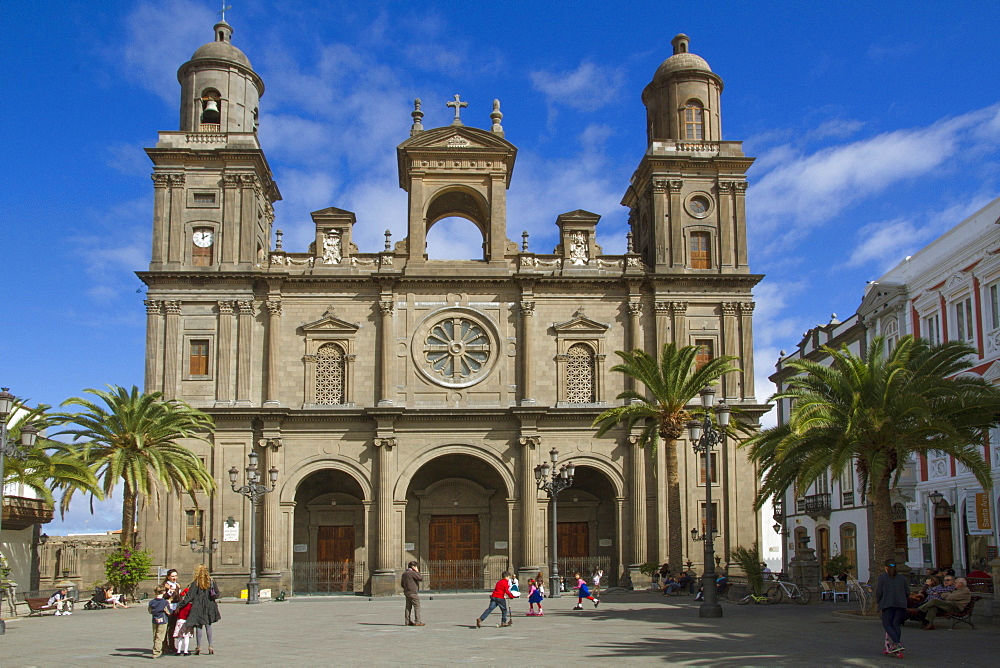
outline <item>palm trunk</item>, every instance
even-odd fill
[[[137,493],[134,491],[129,483],[125,481],[124,485],[122,519],[122,528],[121,545],[124,547],[132,547],[134,538],[135,520],[137,501]]]
[[[887,475],[877,481],[873,479],[871,492],[872,506],[872,520],[873,556],[869,571],[870,575],[870,581],[874,582],[878,575],[883,572],[883,564],[886,560],[894,559],[895,543],[890,492],[890,477]]]
[[[683,543],[683,530],[681,524],[681,504],[678,467],[678,460],[676,448],[676,439],[667,437],[662,437],[667,490],[668,550],[668,562],[673,570],[677,573],[682,567]]]

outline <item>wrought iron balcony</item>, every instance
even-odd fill
[[[831,494],[826,493],[824,494],[817,494],[804,497],[804,512],[812,517],[819,516],[829,516],[831,512]]]

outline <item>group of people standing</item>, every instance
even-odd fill
[[[204,629],[208,645],[208,654],[214,654],[212,625],[221,619],[217,601],[219,594],[215,581],[210,577],[208,569],[203,563],[196,567],[193,580],[188,587],[182,589],[178,581],[178,575],[175,569],[168,570],[164,582],[153,590],[155,595],[148,605],[148,610],[152,617],[153,646],[152,650],[153,658],[169,653],[185,656],[191,656],[190,645],[193,637],[196,642],[194,655],[201,654],[202,633]]]

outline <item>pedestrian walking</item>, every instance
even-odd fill
[[[207,567],[203,564],[199,564],[195,569],[194,580],[189,587],[187,594],[182,597],[181,605],[192,604],[185,625],[194,629],[196,636],[196,644],[195,655],[200,654],[201,650],[202,630],[205,629],[208,645],[208,654],[214,654],[212,625],[221,619],[217,601],[219,597],[219,592],[216,584],[209,574]]]
[[[163,649],[163,652],[176,653],[173,641],[173,635],[176,625],[176,616],[174,612],[175,605],[180,602],[181,588],[178,581],[178,573],[176,569],[168,569],[165,576],[162,586],[164,589],[164,599],[171,603],[168,613],[166,629],[166,636]]]
[[[582,600],[586,598],[594,603],[594,607],[597,608],[600,602],[599,600],[590,593],[588,586],[584,579],[581,577],[580,573],[575,573],[576,583],[576,587],[578,590],[578,603],[572,610],[582,610]]]
[[[901,629],[903,621],[907,618],[906,606],[909,589],[907,578],[897,572],[897,566],[894,560],[886,560],[884,564],[885,573],[879,575],[876,583],[875,594],[886,635],[884,654],[894,654],[901,657],[904,648],[901,642]]]
[[[599,568],[594,571],[592,576],[593,592],[593,596],[599,600],[601,583],[603,576],[603,570]]]
[[[501,610],[501,623],[497,626],[510,626],[513,622],[508,620],[508,616],[507,599],[514,599],[510,587],[510,583],[511,573],[504,571],[502,575],[501,579],[497,582],[493,591],[490,596],[490,603],[486,610],[477,618],[475,622],[476,628],[481,628],[482,624],[495,608],[499,607]]]
[[[402,575],[400,583],[403,590],[405,601],[405,607],[404,618],[406,626],[425,626],[421,619],[420,613],[419,584],[423,579],[418,569],[418,562],[411,561],[407,564],[407,568]]]
[[[529,580],[528,596],[529,610],[526,616],[543,616],[542,602],[544,599],[544,589],[541,581]],[[537,612],[533,609],[536,604],[538,608]]]

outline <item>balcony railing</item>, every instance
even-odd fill
[[[831,513],[831,494],[827,493],[823,494],[817,494],[804,497],[804,512],[811,516],[816,516],[820,515],[827,516]]]

